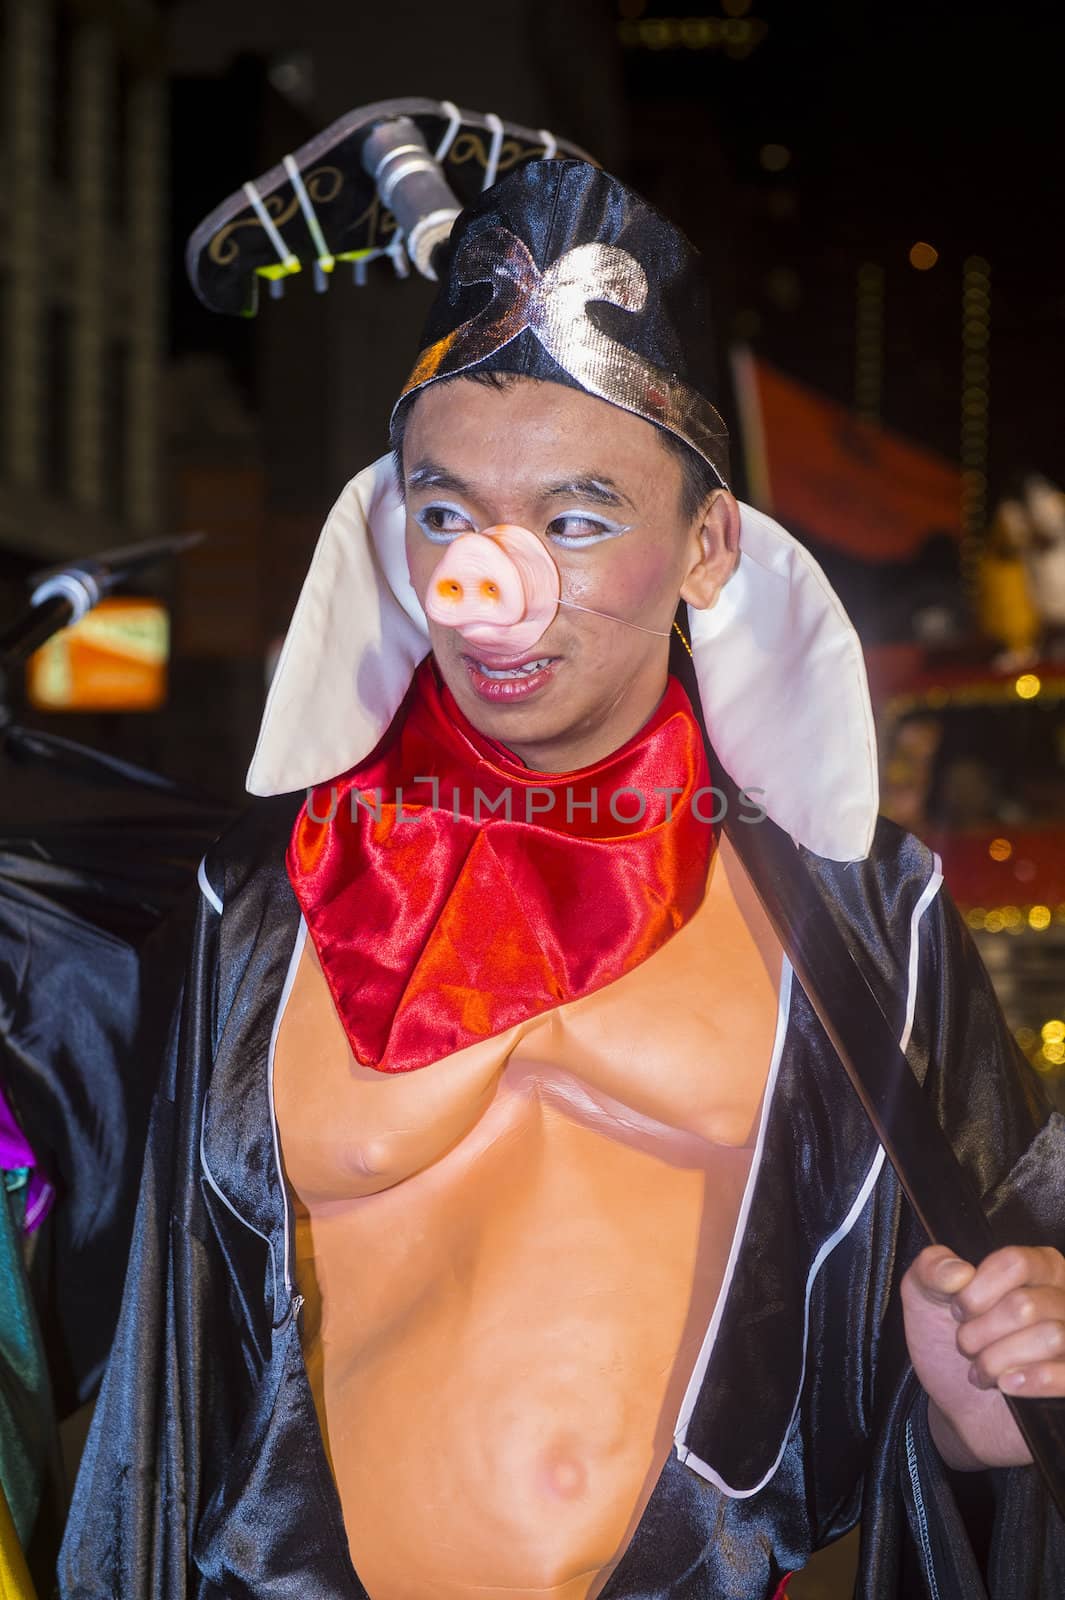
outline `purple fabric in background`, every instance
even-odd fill
[[[29,1168],[30,1172],[23,1223],[23,1232],[32,1233],[46,1217],[54,1199],[54,1190],[36,1169],[33,1151],[17,1123],[4,1094],[0,1088],[0,1170],[7,1171]]]

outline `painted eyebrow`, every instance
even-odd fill
[[[542,493],[543,500],[575,498],[612,508],[626,506],[635,509],[631,500],[610,477],[580,476],[545,488]],[[468,482],[442,465],[427,459],[418,463],[407,476],[408,486],[415,489],[437,488],[474,498],[477,493]]]
[[[439,464],[427,459],[418,463],[407,476],[408,486],[412,488],[441,488],[463,495],[472,496],[474,491],[466,481]]]
[[[625,506],[635,510],[632,501],[611,479],[604,477],[585,477],[581,476],[550,487],[544,491],[544,499],[575,498],[614,508]]]

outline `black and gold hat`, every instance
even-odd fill
[[[701,256],[679,230],[637,194],[588,161],[534,160],[515,170],[459,215],[452,233],[448,260],[422,337],[421,352],[394,412],[426,385],[473,371],[495,371],[566,384],[605,400],[675,434],[707,461],[723,487],[728,482],[728,433],[708,396],[712,387],[712,353]]]

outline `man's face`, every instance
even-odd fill
[[[519,659],[545,663],[528,677],[501,679],[497,660],[484,661],[455,628],[430,622],[432,648],[442,676],[469,722],[538,770],[564,772],[600,759],[631,737],[653,712],[666,686],[669,633],[681,589],[706,555],[703,517],[688,522],[682,514],[682,467],[649,423],[567,386],[518,378],[501,390],[463,379],[427,388],[415,401],[403,445],[407,554],[413,586],[423,606],[432,574],[450,539],[507,522],[526,528],[543,540],[560,571],[562,597],[664,636],[561,606],[541,639]]]

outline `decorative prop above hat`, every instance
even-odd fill
[[[388,261],[397,276],[407,277],[412,263],[424,276],[435,277],[434,255],[462,208],[522,161],[559,154],[586,158],[579,147],[545,129],[534,130],[485,113],[422,97],[379,101],[347,113],[271,169],[246,183],[215,208],[190,235],[186,250],[186,270],[194,292],[208,309],[246,317],[256,314],[260,284],[265,283],[273,297],[282,296],[286,282],[307,271],[321,293],[344,271],[360,287]]]

